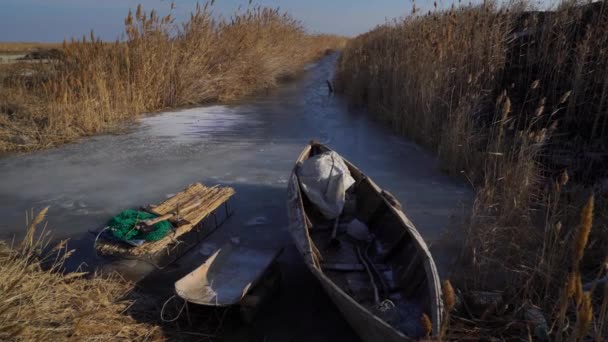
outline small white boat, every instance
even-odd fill
[[[248,293],[262,278],[273,262],[280,254],[281,250],[262,249],[238,246],[231,243],[227,243],[210,256],[202,265],[176,282],[175,289],[176,294],[188,302],[201,305],[222,307],[235,305],[239,304]]]

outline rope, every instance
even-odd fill
[[[378,309],[382,312],[386,312],[395,308],[395,304],[389,299],[385,299],[385,300],[378,304]]]
[[[97,234],[93,244],[93,248],[94,248],[96,254],[97,254],[97,250],[96,245],[99,238],[105,230],[107,230],[111,228],[108,226],[106,226]]]
[[[375,240],[375,236],[368,244],[365,250],[364,251],[363,256],[366,260],[368,263],[370,267],[374,272],[377,277],[380,281],[382,288],[383,295],[384,297],[389,296],[389,290],[388,285],[380,272],[376,267],[369,256],[369,250],[374,242]]]
[[[385,299],[382,301],[380,301],[379,292],[378,288],[375,282],[374,272],[379,279],[383,288],[383,295],[386,296],[388,295],[388,286],[380,273],[373,263],[369,258],[368,252],[370,247],[372,243],[370,242],[365,249],[364,253],[361,253],[361,249],[358,245],[356,248],[357,255],[360,261],[363,265],[367,273],[374,291],[374,300],[377,307],[383,313],[388,311],[394,309],[396,305],[389,299]]]
[[[164,313],[166,308],[166,306],[172,299],[176,298],[176,295],[172,295],[174,296],[169,297],[164,303],[161,310],[160,317],[163,322],[168,323],[174,322],[178,319],[179,319],[183,311],[187,304],[187,301],[184,300],[184,303],[178,313],[174,318],[170,319],[165,319]]]
[[[357,245],[356,250],[357,254],[360,261],[364,266],[365,269],[367,273],[374,291],[374,300],[376,304],[376,305],[380,305],[379,294],[379,293],[378,289],[375,283],[373,275],[367,263],[364,259],[360,249]]]

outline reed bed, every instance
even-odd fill
[[[80,272],[80,268],[71,272],[66,271],[68,262],[74,251],[68,248],[69,241],[55,241],[43,222],[48,208],[36,213],[28,212],[26,233],[22,241],[10,244],[0,240],[0,341],[213,341],[221,339],[226,330],[226,323],[234,319],[230,314],[230,308],[215,309],[198,306],[185,307],[183,302],[173,300],[171,288],[166,291],[154,290],[149,294],[137,284],[125,281],[121,276],[103,267],[99,273]]]
[[[606,276],[608,229],[605,213],[608,157],[605,134],[608,123],[608,2],[591,3],[566,2],[549,12],[534,11],[524,2],[501,7],[491,2],[423,13],[413,13],[402,19],[383,25],[348,42],[339,61],[336,85],[353,103],[367,107],[374,116],[389,123],[399,131],[436,151],[446,171],[465,176],[474,186],[477,193],[470,220],[464,232],[464,243],[459,270],[451,275],[456,287],[471,293],[498,293],[503,304],[491,306],[478,313],[466,306],[450,316],[451,326],[446,334],[455,338],[529,336],[534,339],[579,340],[586,339],[605,340],[608,336],[605,320],[608,291],[602,282],[593,282]]]
[[[308,35],[298,21],[276,9],[257,7],[235,14],[229,19],[219,19],[213,15],[209,5],[197,6],[187,22],[178,24],[171,15],[161,17],[154,11],[147,12],[140,6],[125,19],[125,39],[113,43],[103,42],[92,33],[63,44],[60,58],[37,64],[29,63],[15,66],[8,71],[4,67],[0,88],[0,152],[36,149],[71,141],[80,136],[95,134],[116,128],[117,124],[133,118],[142,113],[168,108],[217,101],[229,101],[276,85],[280,80],[297,74],[305,64],[344,44],[345,40],[340,37],[321,35]]]
[[[132,302],[124,299],[132,286],[114,277],[104,278],[78,273],[62,274],[63,263],[71,253],[67,250],[65,241],[54,246],[50,244],[50,235],[43,230],[40,234],[36,234],[37,226],[41,225],[47,209],[35,215],[30,215],[27,232],[23,241],[12,246],[0,241],[0,340],[5,341],[62,341],[72,339],[82,341],[114,341],[121,340],[144,341],[161,340],[162,334],[157,326],[139,322],[124,313],[131,307]]]

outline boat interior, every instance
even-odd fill
[[[347,203],[337,225],[335,220],[327,220],[307,197],[302,192],[303,202],[312,242],[319,255],[322,272],[346,293],[378,317],[406,335],[414,338],[426,336],[429,328],[422,325],[423,314],[432,319],[431,311],[432,301],[428,277],[425,266],[425,254],[417,240],[411,235],[404,221],[390,206],[400,208],[400,204],[389,194],[378,189],[370,180],[351,164],[345,161],[356,183],[346,193]],[[328,151],[321,145],[313,145],[309,157]]]

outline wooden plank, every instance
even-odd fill
[[[213,193],[216,187],[208,188],[204,187],[199,183],[197,183],[192,185],[184,191],[179,193],[168,199],[164,202],[158,205],[152,209],[156,214],[161,215],[172,213],[187,207],[191,203],[202,200]]]
[[[152,210],[160,215],[166,214],[175,210],[176,206],[177,206],[193,196],[201,194],[209,189],[200,183],[195,183],[188,186],[187,188],[171,197],[155,207]]]
[[[133,248],[133,254],[139,255],[147,253],[156,253],[161,251],[183,234],[189,231],[199,222],[226,201],[236,192],[231,188],[222,188],[222,191],[220,191],[204,205],[200,207],[195,215],[184,217],[188,221],[193,223],[191,224],[187,224],[176,228],[174,232],[169,234],[162,240],[145,244],[141,246]]]
[[[188,211],[182,218],[188,222],[180,226],[159,241],[150,242],[138,247],[133,247],[129,248],[115,242],[102,240],[98,241],[96,247],[99,252],[104,255],[130,256],[137,257],[156,254],[163,252],[169,252],[171,244],[179,244],[178,238],[183,235],[189,232],[193,229],[204,219],[218,208],[236,193],[233,188],[225,187],[206,187],[199,183],[195,183],[158,205],[149,210],[160,216],[167,214],[174,213],[176,206],[183,204]],[[191,203],[198,198],[200,205],[188,208],[188,203]]]

